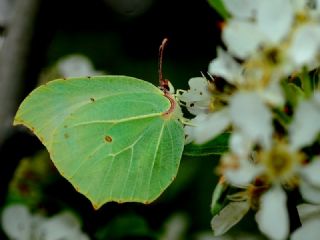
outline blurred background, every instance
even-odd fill
[[[55,171],[41,143],[29,131],[22,127],[11,127],[11,122],[19,104],[26,95],[41,82],[49,81],[67,74],[65,68],[76,74],[82,73],[83,67],[92,72],[117,75],[128,75],[158,84],[158,49],[165,36],[169,41],[164,53],[163,74],[177,88],[188,89],[188,79],[206,72],[209,61],[215,57],[215,49],[220,42],[219,17],[205,0],[65,0],[0,0],[0,125],[0,156],[1,160],[0,175],[0,210],[4,209],[11,203],[17,202],[25,204],[32,213],[40,212],[47,216],[51,216],[65,209],[69,209],[77,215],[81,222],[83,231],[92,239],[199,239],[211,231],[210,224],[211,217],[210,210],[211,195],[217,180],[213,172],[218,158],[210,157],[195,159],[184,156],[177,178],[158,200],[148,205],[129,203],[122,204],[110,203],[95,211],[88,200],[74,190],[70,184]],[[7,239],[2,230],[0,239]],[[70,62],[64,61],[78,55]]]

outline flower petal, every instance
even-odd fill
[[[263,168],[260,166],[256,166],[251,163],[248,159],[242,158],[241,158],[235,163],[231,156],[225,155],[227,156],[223,156],[222,160],[223,164],[224,165],[228,166],[228,162],[230,162],[231,167],[224,170],[224,176],[226,180],[226,181],[235,186],[243,187],[248,186],[249,183],[253,181],[253,179],[263,171]],[[233,164],[237,164],[239,166],[234,167]]]
[[[300,182],[299,189],[304,199],[311,203],[318,204],[320,204],[320,188],[315,187],[308,183],[302,179]]]
[[[264,100],[266,102],[272,105],[273,106],[283,106],[285,102],[285,98],[279,81],[273,81],[267,86],[269,87],[262,89],[264,90],[260,92],[260,94]]]
[[[228,49],[230,53],[241,59],[243,59],[249,56],[256,51],[265,38],[264,34],[260,31],[254,23],[246,21],[242,21],[230,20],[226,25],[224,29],[223,28],[222,38]]]
[[[319,12],[320,8],[320,0],[315,0],[316,4],[316,10],[318,10]]]
[[[199,101],[207,98],[211,96],[210,95],[208,88],[208,82],[205,78],[201,77],[193,77],[195,78],[191,78],[188,83],[190,88],[188,91],[184,91],[179,97],[180,100],[183,101],[187,102],[190,101]]]
[[[234,60],[228,53],[221,48],[218,48],[217,51],[217,58],[216,58],[210,62],[208,70],[211,75],[222,77],[231,84],[236,84],[240,82],[242,82],[243,78],[242,77],[242,73],[243,69],[241,65]]]
[[[78,77],[94,75],[99,73],[95,71],[91,62],[88,58],[82,55],[72,55],[63,59],[58,62],[58,69],[60,73],[61,73],[63,77]]]
[[[4,231],[10,239],[29,240],[30,240],[31,234],[32,217],[29,211],[25,205],[19,204],[13,204],[15,205],[10,205],[3,210],[1,218],[1,224]]]
[[[305,65],[309,65],[313,63],[320,47],[320,28],[318,25],[314,24],[308,24],[301,27],[295,32],[292,43],[290,47],[288,52],[289,56],[295,63],[298,67]]]
[[[209,140],[214,138],[224,131],[229,125],[230,123],[230,119],[229,112],[227,108],[226,108],[219,111],[209,114],[199,114],[196,118],[192,119],[191,124],[193,124],[194,125],[192,133],[196,143],[200,144],[204,143]]]
[[[185,139],[185,144],[188,144],[194,141],[194,126],[191,126],[187,125],[184,127]]]
[[[243,157],[247,157],[252,148],[253,144],[252,141],[251,141],[238,131],[233,131],[229,141],[229,145],[232,153],[236,154],[238,156]]]
[[[36,230],[36,236],[38,237],[42,236],[46,236],[45,240],[67,239],[77,239],[79,238],[75,238],[81,233],[80,224],[79,220],[72,214],[69,212],[63,212],[56,215],[42,223]]]
[[[232,202],[222,209],[218,214],[214,216],[211,222],[211,226],[213,230],[214,234],[214,236],[219,236],[223,234],[240,221],[249,210],[250,206],[248,202],[244,201],[240,202]]]
[[[277,240],[286,239],[289,233],[289,220],[286,203],[287,198],[285,193],[280,186],[274,186],[261,197],[260,209],[256,215],[256,220],[261,231],[269,237]]]
[[[206,113],[208,110],[211,99],[211,95],[208,89],[208,82],[205,78],[201,77],[194,77],[196,78],[191,78],[189,81],[190,90],[178,92],[178,96],[176,97],[180,100],[178,101],[184,102],[189,112],[195,115],[197,115],[201,113]]]
[[[320,111],[318,107],[312,100],[308,100],[300,103],[296,109],[291,125],[289,127],[289,133],[291,148],[295,150],[308,145],[314,141],[320,130]]]
[[[190,87],[190,91],[191,90],[196,92],[207,91],[208,87],[208,82],[205,78],[201,77],[193,77],[195,78],[191,78],[188,83]]]
[[[306,0],[291,0],[291,2],[295,12],[304,11],[310,1]]]
[[[264,146],[264,147],[269,148],[271,145],[271,138],[273,130],[272,125],[272,116],[271,112],[268,108],[264,103],[259,95],[253,92],[238,92],[231,98],[230,105],[230,111],[232,120],[242,133],[249,137],[251,140],[256,141]]]
[[[319,239],[320,233],[320,220],[319,218],[315,218],[313,219],[308,221],[303,224],[302,227],[298,228],[296,231],[295,230],[291,236],[291,240],[296,240],[315,239]]]
[[[311,218],[318,217],[319,219],[320,215],[320,205],[312,204],[302,203],[297,206],[298,213],[302,224],[307,221],[311,219]]]
[[[301,174],[313,185],[320,187],[320,157],[315,157],[310,163],[301,169]]]
[[[262,0],[257,11],[257,23],[259,30],[263,32],[267,38],[272,43],[278,43],[288,34],[291,29],[292,24],[294,19],[294,12],[290,0]]]
[[[223,0],[224,5],[229,12],[235,17],[240,18],[252,18],[254,14],[254,12],[257,7],[257,1],[255,0]]]

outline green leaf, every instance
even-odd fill
[[[187,156],[195,157],[199,157],[215,155],[220,155],[227,151],[228,149],[228,144],[230,133],[224,133],[210,141],[204,144],[200,145],[192,143],[186,145],[183,154]]]
[[[183,149],[184,135],[182,124],[178,121],[172,108],[173,103],[161,90],[149,83],[138,79],[124,76],[101,76],[101,77],[62,79],[53,81],[34,90],[22,103],[16,115],[14,125],[23,124],[33,131],[47,148],[55,165],[62,175],[81,193],[90,199],[94,207],[98,208],[108,201],[127,202],[139,202],[148,203],[154,200],[163,192],[176,176]]]
[[[304,91],[298,86],[294,83],[292,83],[284,82],[282,85],[287,99],[291,106],[296,107],[299,102],[306,97],[306,95]]]
[[[225,7],[222,1],[223,0],[208,0],[209,5],[217,11],[222,18],[223,16],[223,19],[227,19],[230,16]]]
[[[313,91],[313,86],[312,79],[309,74],[309,72],[305,67],[300,75],[300,78],[302,86],[302,88],[306,96],[309,97],[312,95]]]
[[[227,197],[226,199],[226,197],[229,189],[229,185],[221,177],[215,188],[212,196],[211,209],[212,216],[213,215],[215,215],[220,212],[220,211],[226,204]]]

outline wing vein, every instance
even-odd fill
[[[116,124],[131,121],[135,120],[139,120],[149,118],[160,116],[163,113],[151,113],[153,114],[149,114],[136,116],[120,119],[108,120],[99,120],[95,121],[81,122],[81,123],[70,126],[68,127],[75,127],[92,124],[101,124],[105,123],[112,124]]]
[[[149,178],[148,183],[148,194],[150,193],[151,183],[152,176],[154,169],[154,167],[157,156],[159,149],[159,148],[161,141],[164,129],[165,122],[163,122],[161,129],[159,133],[158,142],[157,142],[155,151],[153,157],[151,169]]]

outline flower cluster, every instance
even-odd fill
[[[290,233],[290,220],[288,210],[288,193],[297,192],[306,202],[320,204],[320,157],[319,152],[320,114],[320,92],[317,69],[320,65],[320,1],[298,0],[224,0],[223,2],[230,15],[223,25],[222,32],[222,39],[225,46],[217,48],[217,57],[210,62],[208,70],[210,78],[201,77],[189,79],[190,91],[177,91],[177,100],[194,116],[185,127],[186,143],[195,142],[199,145],[215,138],[225,131],[230,131],[229,151],[222,156],[218,170],[224,181],[239,191],[229,196],[231,203],[237,202],[246,203],[244,214],[250,208],[256,211],[256,220],[261,231],[271,239],[286,239]],[[218,219],[213,219],[215,225]]]
[[[67,211],[61,212],[51,217],[47,217],[40,214],[32,214],[26,206],[22,204],[13,204],[6,207],[3,211],[1,217],[1,224],[4,231],[9,238],[9,239],[22,240],[39,240],[70,239],[89,240],[89,238],[86,234],[81,231],[81,225],[79,219],[72,213]]]

